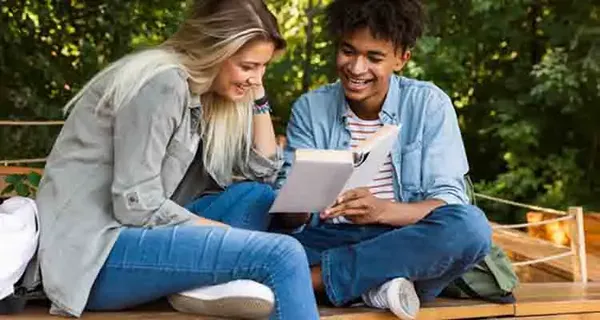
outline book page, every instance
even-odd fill
[[[373,179],[379,171],[380,167],[384,164],[394,145],[399,139],[400,127],[392,125],[384,125],[381,129],[355,148],[353,148],[355,165],[353,173],[343,189],[345,191],[361,187],[366,187]]]
[[[295,160],[290,172],[285,183],[280,190],[276,199],[269,211],[270,213],[285,212],[318,212],[322,211],[334,203],[339,194],[351,175],[353,170],[353,164],[352,153],[348,150],[297,150]]]

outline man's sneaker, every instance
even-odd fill
[[[370,290],[361,296],[366,305],[376,308],[383,309],[388,309],[399,318],[405,320],[410,320],[415,319],[420,307],[420,302],[415,290],[412,282],[404,278],[396,278]]]
[[[248,280],[236,280],[222,284],[203,287],[183,292],[169,296],[168,299],[172,307],[180,312],[198,314],[209,316],[244,319],[267,319],[273,310],[274,304],[274,295],[270,288],[254,281]]]

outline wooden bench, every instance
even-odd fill
[[[522,284],[515,294],[517,300],[515,304],[500,305],[471,300],[439,299],[422,307],[418,320],[441,319],[462,319],[496,317],[535,319],[573,320],[578,319],[600,319],[600,283],[590,283],[586,285],[575,283],[563,282],[565,283],[550,283]],[[171,310],[165,302],[161,302],[127,311],[98,313],[90,312],[84,314],[83,319],[100,320],[114,319],[133,320],[172,320],[200,320],[209,318],[178,313]],[[320,309],[322,319],[335,320],[391,320],[396,319],[393,315],[385,311],[363,308],[328,308],[324,307]],[[29,320],[46,320],[54,318],[47,314],[47,309],[40,307],[30,307],[25,313],[0,319]]]

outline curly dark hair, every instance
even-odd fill
[[[326,9],[329,30],[334,39],[339,39],[346,34],[367,27],[375,38],[391,41],[396,49],[406,50],[414,46],[416,41],[422,33],[425,19],[423,6],[420,0],[334,0]]]

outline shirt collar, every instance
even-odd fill
[[[390,78],[388,91],[381,110],[379,114],[379,117],[384,124],[397,124],[397,117],[398,107],[400,102],[399,77],[392,75]],[[339,109],[339,115],[341,120],[344,121],[353,114],[352,113],[345,98],[343,86],[340,81],[338,81],[339,89],[339,95],[340,103],[338,103]]]

